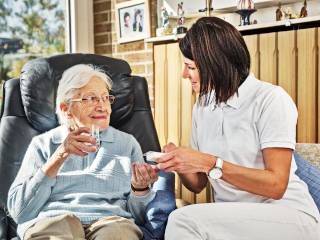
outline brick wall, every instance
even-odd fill
[[[107,56],[126,60],[130,64],[133,74],[145,77],[148,80],[150,99],[152,110],[154,110],[154,84],[153,71],[154,73],[153,51],[152,44],[146,44],[143,40],[130,43],[118,44],[117,41],[117,36],[115,18],[115,4],[118,3],[128,1],[126,0],[94,0],[94,33],[95,53],[98,54]],[[155,32],[157,20],[157,0],[150,0],[150,15],[151,35],[155,37]]]

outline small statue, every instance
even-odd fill
[[[177,12],[178,18],[177,23],[178,27],[180,27],[184,25],[185,20],[183,6],[183,2],[179,3],[178,4]]]
[[[173,29],[169,22],[169,15],[165,7],[161,7],[161,15],[162,23],[161,27],[157,28],[156,31],[156,35],[158,36],[162,36],[171,35],[173,33]]]
[[[287,11],[285,14],[285,18],[288,19],[296,19],[300,17],[298,15],[291,12],[291,8],[289,7],[288,6]]]
[[[279,2],[278,7],[278,9],[276,11],[276,21],[279,21],[284,20],[285,16],[285,14],[281,7],[281,2]]]
[[[185,32],[187,32],[187,28],[183,26],[185,22],[184,12],[183,7],[183,2],[179,3],[178,4],[177,13],[178,17],[177,24],[177,34],[187,33]]]
[[[162,5],[161,10],[162,26],[162,27],[166,27],[169,23],[169,15],[165,7],[163,6]]]
[[[304,3],[304,5],[301,10],[300,14],[300,18],[307,17],[308,16],[307,5],[307,0],[305,0]]]

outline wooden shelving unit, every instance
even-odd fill
[[[221,7],[216,8],[212,11],[211,12],[211,16],[221,15],[222,14],[229,13],[233,13],[237,10],[237,6],[233,4],[228,6],[228,4]],[[255,5],[255,8],[258,9],[278,6],[279,2],[279,0],[256,0],[254,1]],[[198,18],[206,16],[206,12],[192,12],[194,13],[189,13],[185,14],[185,18],[187,19]],[[285,5],[294,3],[303,2],[303,0],[281,0],[282,5]],[[177,16],[169,16],[170,19],[176,19],[179,17]]]
[[[271,7],[278,6],[279,2],[279,0],[254,0],[255,8],[258,9]],[[224,6],[220,8],[220,7],[215,10],[221,10],[229,12],[233,12],[236,11],[237,7],[237,6],[233,4],[234,5],[224,5]],[[285,5],[294,3],[303,2],[303,0],[282,0],[280,1],[282,5]]]
[[[261,29],[261,30],[270,28],[285,27],[285,26],[290,27],[296,25],[315,22],[320,22],[320,16],[311,16],[311,17],[295,19],[287,19],[282,21],[266,23],[257,24],[245,26],[236,27],[239,31],[244,33],[247,31],[252,31]],[[155,43],[165,41],[176,41],[181,38],[183,38],[185,34],[181,34],[177,35],[173,35],[157,37],[153,37],[151,38],[145,39],[145,42],[150,43]]]

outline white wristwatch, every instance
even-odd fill
[[[212,179],[220,179],[222,177],[223,173],[223,160],[219,157],[217,157],[216,163],[215,167],[211,170],[209,171],[208,176]]]

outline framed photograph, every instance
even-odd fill
[[[117,32],[118,43],[122,43],[135,41],[151,37],[150,36],[150,28],[149,5],[149,0],[133,0],[125,2],[116,4],[115,8],[115,12]]]

